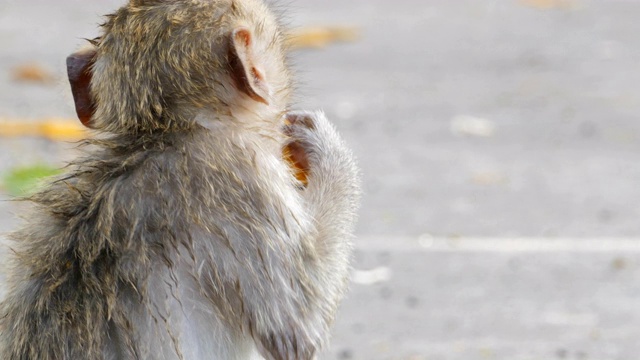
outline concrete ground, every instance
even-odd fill
[[[640,120],[640,40],[640,2],[631,0],[348,0],[288,0],[288,21],[292,26],[337,24],[362,28],[360,41],[291,54],[299,75],[298,108],[324,108],[358,154],[364,175],[365,189],[352,291],[343,307],[332,346],[323,359],[639,359],[640,298],[640,231]],[[55,116],[72,117],[74,113],[64,74],[64,59],[86,38],[96,37],[98,18],[123,2],[114,0],[0,0],[0,116],[32,119]],[[72,146],[38,139],[0,139],[0,173],[16,165],[43,162],[61,164],[73,156]],[[55,74],[56,80],[49,86],[13,82],[11,68],[34,61]],[[0,232],[15,228],[13,203],[0,202]]]
[[[360,239],[355,266],[368,271],[355,271],[351,293],[342,310],[331,349],[323,359],[482,360],[489,359],[512,360],[592,359],[639,359],[640,350],[638,343],[640,316],[638,301],[640,293],[640,244],[637,240],[569,239],[425,239],[421,240],[385,237]]]

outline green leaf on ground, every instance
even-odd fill
[[[15,168],[11,170],[4,176],[3,182],[4,187],[9,194],[16,196],[24,196],[34,193],[43,183],[46,178],[60,174],[60,170],[50,166],[42,164]]]

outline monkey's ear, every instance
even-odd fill
[[[95,103],[90,91],[90,86],[92,75],[91,67],[95,60],[96,53],[96,49],[92,47],[83,49],[68,56],[66,61],[68,76],[75,104],[76,111],[79,118],[83,125],[87,127],[91,127],[90,121],[95,109]]]
[[[151,5],[162,2],[161,0],[130,0],[130,4],[134,6],[146,6]]]
[[[234,81],[239,89],[253,99],[269,106],[269,87],[262,67],[255,55],[253,48],[253,35],[251,31],[243,26],[234,30],[231,35],[231,53],[230,64]]]

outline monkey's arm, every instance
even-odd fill
[[[288,114],[289,125],[286,130],[292,140],[300,145],[304,150],[308,164],[308,185],[301,192],[305,206],[315,226],[315,232],[311,238],[312,246],[315,259],[305,261],[306,272],[314,279],[321,302],[319,308],[324,325],[328,327],[332,322],[347,285],[350,258],[351,254],[353,233],[360,196],[360,185],[359,172],[353,155],[333,126],[322,112],[295,112]]]
[[[302,111],[288,114],[288,120],[292,125],[286,130],[291,134],[292,140],[298,143],[304,148],[309,165],[309,182],[307,188],[302,191],[306,206],[315,224],[317,233],[314,240],[315,251],[320,259],[318,268],[310,269],[324,280],[323,292],[334,307],[341,297],[347,275],[349,258],[351,250],[353,233],[360,196],[360,185],[359,172],[354,157],[334,127],[327,119],[323,112],[310,112]]]
[[[245,195],[229,197],[230,201],[223,208],[241,210],[231,221],[215,224],[224,234],[215,237],[225,242],[212,251],[208,251],[213,257],[207,262],[213,266],[211,273],[202,273],[204,282],[209,283],[214,298],[222,291],[233,310],[230,318],[240,313],[244,328],[249,330],[264,357],[270,360],[310,360],[326,339],[339,302],[343,296],[347,281],[352,234],[359,197],[358,173],[353,157],[332,126],[321,113],[303,113],[293,120],[288,131],[293,141],[299,142],[308,157],[310,167],[309,184],[305,189],[297,190],[290,185],[288,174],[255,179],[258,183],[254,187],[251,182],[231,188],[243,189]],[[211,219],[225,218],[219,214]]]

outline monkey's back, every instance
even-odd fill
[[[242,307],[242,298],[224,297],[227,288],[236,286],[232,273],[263,271],[257,268],[257,255],[278,261],[268,254],[256,254],[249,244],[238,240],[264,228],[261,221],[275,211],[298,211],[288,207],[277,184],[265,193],[265,184],[256,183],[252,177],[240,175],[256,171],[256,161],[265,163],[284,180],[287,173],[275,159],[259,159],[240,143],[204,132],[200,135],[186,132],[170,136],[138,138],[119,137],[95,142],[89,156],[75,163],[71,173],[31,199],[36,209],[23,228],[12,236],[16,253],[8,294],[2,305],[0,357],[4,359],[120,359],[154,357],[164,353],[166,359],[198,359],[217,353],[222,358],[248,359],[256,353],[253,342],[242,333],[229,333],[227,323],[243,321],[237,313]],[[294,232],[298,224],[288,224]],[[266,234],[276,239],[282,234]]]

